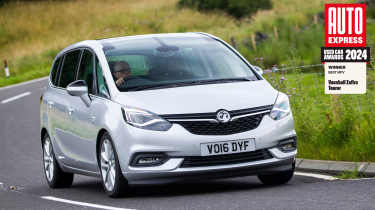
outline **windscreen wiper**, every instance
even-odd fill
[[[206,80],[202,80],[199,82],[204,83],[213,83],[228,82],[244,81],[255,81],[255,80],[248,77],[239,77],[237,78],[228,78],[218,79]]]
[[[133,91],[148,90],[152,89],[167,88],[177,87],[186,85],[190,85],[185,82],[181,82],[183,83],[176,83],[162,84],[148,85],[144,85],[132,87],[125,88],[125,91]]]

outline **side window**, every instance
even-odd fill
[[[86,83],[88,87],[88,92],[92,94],[93,88],[93,73],[94,65],[93,54],[88,50],[84,50],[82,56],[81,63],[79,68],[77,80],[84,80]]]
[[[62,60],[62,57],[61,57],[57,59],[54,64],[53,69],[52,67],[51,77],[50,79],[53,85],[56,86],[57,86],[58,78],[57,80],[58,71],[60,64]]]
[[[77,51],[73,51],[66,54],[65,57],[61,71],[60,77],[59,86],[63,88],[66,88],[66,86],[75,80],[75,76],[77,67],[78,65],[80,53],[82,51],[78,50],[75,50]]]
[[[107,84],[103,75],[102,69],[99,61],[97,57],[96,60],[96,70],[97,86],[98,90],[97,91],[98,95],[102,97],[109,98],[109,93]]]

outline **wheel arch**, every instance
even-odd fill
[[[48,133],[47,129],[43,127],[41,130],[41,140],[40,138],[41,142],[42,146],[43,144],[43,140],[46,134],[48,135]]]
[[[105,133],[110,133],[104,128],[103,128],[99,130],[96,141],[96,155],[98,165],[99,163],[99,153],[100,145],[100,141],[102,137]]]

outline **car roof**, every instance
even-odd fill
[[[102,48],[104,44],[108,44],[114,42],[125,40],[134,40],[148,38],[179,37],[210,37],[215,39],[215,37],[209,34],[198,32],[189,32],[185,33],[171,33],[153,34],[139,35],[135,35],[119,37],[108,38],[95,40],[87,40],[78,42],[71,45],[65,48],[61,51],[58,53],[57,58],[66,52],[76,48],[82,47],[97,48]]]
[[[202,34],[204,33],[195,32],[197,33],[192,32],[189,32],[185,33],[168,33],[154,34],[136,35],[129,36],[117,37],[103,39],[97,40],[100,41],[102,43],[107,43],[120,41],[125,40],[134,40],[148,38],[159,38],[178,37],[207,37],[207,35]]]
[[[84,40],[86,41],[81,41],[73,44],[65,48],[58,53],[56,57],[59,57],[65,53],[71,50],[81,47],[86,47],[93,48],[100,47],[100,43],[95,40]]]

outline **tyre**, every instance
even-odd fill
[[[292,170],[282,172],[273,174],[265,175],[258,175],[258,178],[263,184],[268,185],[279,185],[288,183],[292,178],[294,174],[294,163],[293,166]]]
[[[43,139],[43,163],[44,173],[48,184],[50,188],[64,188],[69,187],[73,184],[74,174],[70,173],[63,172],[58,163],[55,157],[50,137],[46,134]]]
[[[114,198],[119,197],[126,195],[129,191],[129,189],[127,181],[122,174],[116,151],[112,142],[111,138],[108,134],[104,134],[100,141],[100,148],[98,152],[99,164],[100,172],[101,174],[103,187],[107,195]]]

